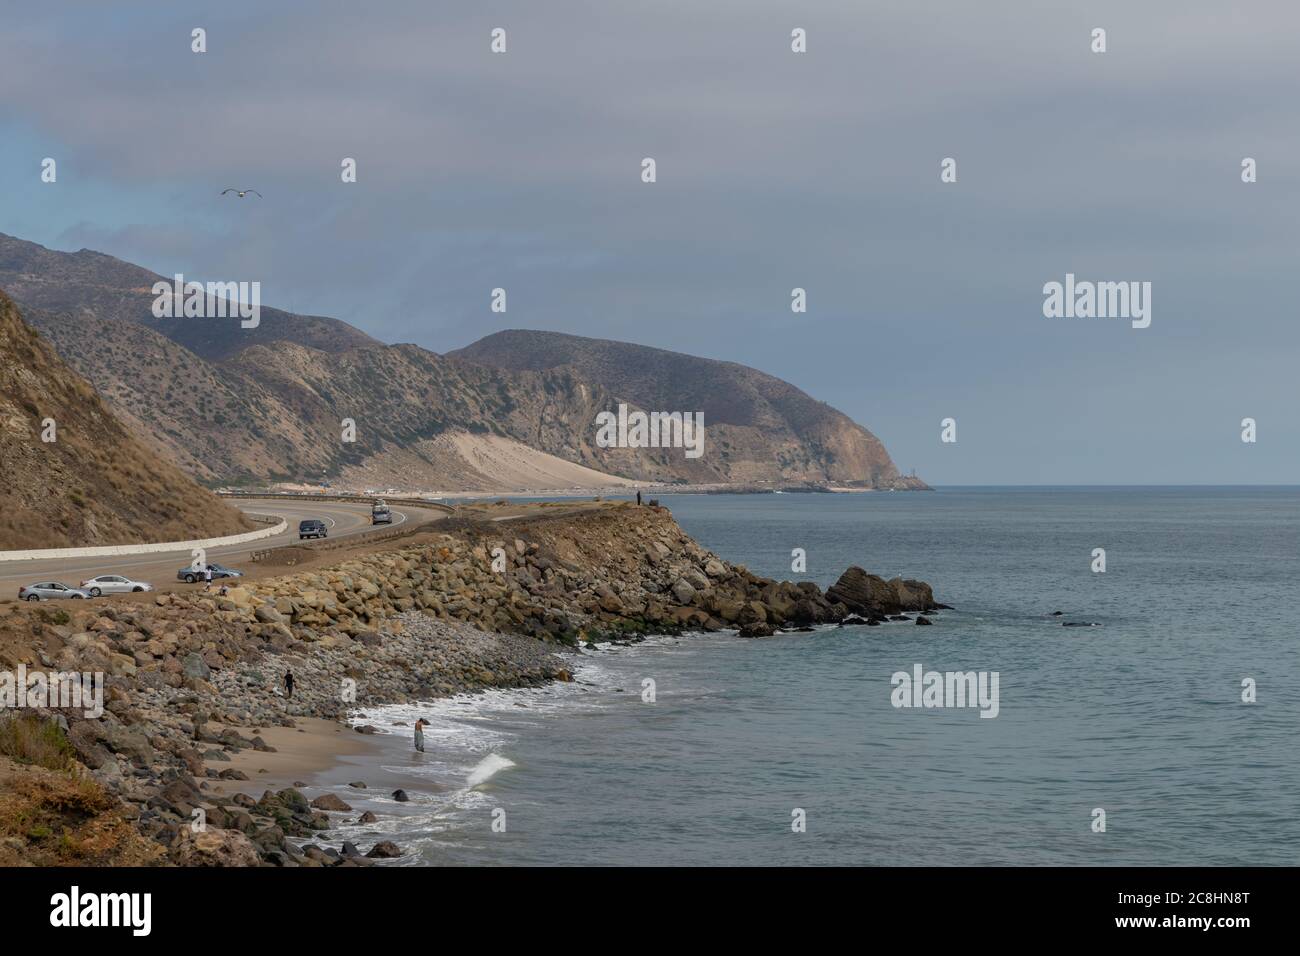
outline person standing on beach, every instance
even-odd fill
[[[414,746],[416,751],[423,753],[425,752],[424,743],[423,727],[427,724],[422,718],[417,720],[414,726]]]
[[[642,505],[642,495],[639,487],[636,492],[636,497],[637,505],[640,506]]]
[[[286,670],[284,678],[284,684],[287,697],[292,698],[294,686],[294,679],[291,670]]]

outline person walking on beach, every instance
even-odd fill
[[[422,718],[417,720],[414,726],[414,746],[416,751],[423,753],[425,752],[424,743],[423,727],[427,724]]]
[[[291,670],[286,670],[284,678],[284,684],[287,697],[292,698],[294,686],[294,679]]]

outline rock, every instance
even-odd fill
[[[286,788],[276,793],[273,799],[285,807],[295,812],[306,812],[310,809],[310,805],[305,796],[299,791],[293,788]],[[263,802],[270,802],[267,798],[270,792],[263,797]]]
[[[677,578],[677,581],[672,585],[671,592],[676,602],[682,605],[689,605],[694,601],[696,594],[696,588],[683,578]]]
[[[930,610],[935,606],[931,586],[922,581],[911,579],[894,578],[887,583],[893,592],[901,610],[908,611],[926,611]]]
[[[365,855],[370,858],[394,858],[402,856],[402,852],[398,846],[392,842],[384,840],[378,843]]]
[[[357,789],[367,789],[367,783],[360,781],[349,782],[348,786]]]
[[[918,616],[915,621],[915,625],[932,625],[932,622],[927,618],[923,616]]]
[[[215,867],[257,866],[261,861],[257,847],[242,833],[234,829],[220,829],[209,827],[195,834],[188,825],[179,829],[176,842],[171,846],[170,855],[173,862],[180,866]]]
[[[710,588],[710,582],[704,573],[695,568],[687,568],[682,575],[682,579],[688,583],[697,591],[702,591]]]
[[[194,653],[190,653],[181,662],[182,673],[186,677],[207,680],[211,675],[211,668],[201,655]]]
[[[409,802],[410,799],[406,792],[402,789],[396,789],[391,795],[393,799],[399,802]]]
[[[711,558],[706,561],[703,572],[711,578],[716,578],[721,577],[726,574],[726,567],[717,559]]]
[[[827,590],[826,599],[844,604],[851,612],[868,618],[897,613],[902,610],[894,589],[881,577],[867,573],[860,567],[852,566],[843,573],[834,585]]]
[[[372,811],[365,811],[357,820],[357,824],[367,824],[376,822],[378,818]]]
[[[318,797],[311,802],[310,806],[317,809],[329,811],[346,812],[351,811],[353,808],[336,795],[332,793],[327,793]]]
[[[360,725],[355,728],[355,731],[360,734],[367,735],[372,735],[377,733],[377,729],[372,725]]]
[[[769,624],[765,622],[752,622],[741,627],[737,636],[748,638],[753,638],[771,636],[774,634],[774,628]]]
[[[275,624],[284,622],[284,617],[280,612],[270,605],[264,604],[258,606],[254,612],[254,616],[256,620],[262,623]]]

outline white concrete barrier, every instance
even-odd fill
[[[254,541],[281,533],[287,529],[287,521],[281,519],[278,524],[258,530],[225,537],[176,542],[82,548],[72,548],[17,551],[0,551],[0,563],[15,561],[28,561],[50,559],[111,557],[193,550],[199,548],[208,549]]]

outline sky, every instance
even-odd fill
[[[790,381],[873,430],[901,467],[937,484],[1263,484],[1300,482],[1294,277],[1300,219],[1300,7],[1291,2],[848,2],[740,0],[621,2],[188,3],[29,4],[0,31],[0,231],[62,250],[95,249],[171,276],[261,282],[263,304],[342,319],[381,339],[447,352],[503,328],[535,328],[622,340],[747,364]],[[1123,318],[1045,318],[1043,286],[1070,273],[1082,280],[1151,282],[1151,326],[1139,329]],[[223,187],[258,188],[264,199],[219,197]],[[489,309],[495,287],[507,289],[507,313]],[[793,288],[806,289],[807,313],[791,312]],[[57,160],[57,182],[41,182],[43,158]],[[506,53],[490,51],[492,29],[505,29]],[[807,53],[791,52],[793,29],[806,30]],[[356,159],[357,182],[342,182],[342,159]],[[1242,442],[1242,419],[1257,421],[1257,441]],[[192,29],[205,29],[207,52],[192,52]],[[1256,160],[1257,182],[1242,182],[1243,158]],[[943,159],[956,160],[956,182],[940,181]],[[656,160],[656,182],[642,182],[643,158]],[[956,442],[941,441],[946,418],[956,420]],[[1093,52],[1095,28],[1106,30],[1106,52]]]

